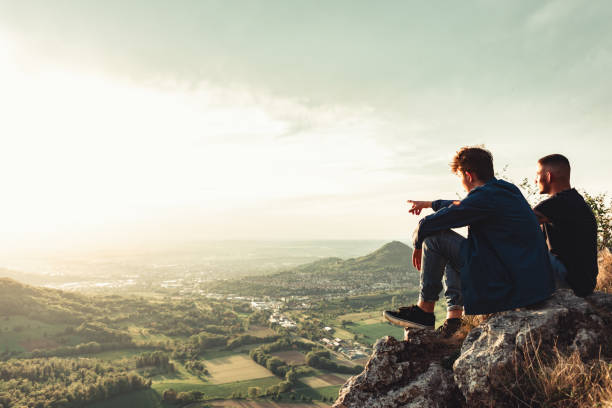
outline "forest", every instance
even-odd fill
[[[131,371],[129,367],[112,365],[96,359],[68,359],[53,358],[47,359],[8,360],[0,365],[0,407],[5,408],[16,406],[24,406],[37,408],[52,407],[81,407],[88,403],[105,400],[116,395],[151,387],[151,381]]]

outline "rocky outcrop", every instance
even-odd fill
[[[361,374],[353,377],[341,388],[339,398],[333,406],[337,408],[362,407],[382,408],[387,407],[449,407],[449,401],[456,400],[458,393],[448,361],[460,349],[461,341],[439,339],[433,332],[418,330],[408,335],[407,341],[399,341],[392,337],[385,337],[377,342],[372,355]],[[447,368],[442,367],[446,361]]]
[[[549,353],[555,348],[568,353],[575,351],[585,360],[605,356],[612,357],[612,294],[596,293],[586,298],[576,297],[571,290],[558,290],[550,299],[533,307],[498,313],[470,331],[464,339],[445,340],[437,338],[433,332],[416,331],[409,333],[406,341],[398,341],[390,337],[379,340],[370,359],[362,373],[351,378],[342,388],[334,408],[377,407],[491,407],[517,406],[507,397],[516,379],[517,362],[537,348],[542,353]]]
[[[610,325],[612,321],[608,310],[612,305],[612,295],[597,294],[588,299],[576,297],[571,290],[557,290],[549,300],[535,307],[500,313],[470,332],[464,341],[459,358],[454,363],[453,370],[456,383],[470,407],[489,406],[491,402],[503,400],[512,386],[515,374],[515,359],[525,353],[532,353],[536,348],[545,353],[552,351],[553,347],[565,352],[577,351],[585,360],[597,357],[603,340],[610,336]]]

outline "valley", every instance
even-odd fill
[[[351,375],[360,372],[377,339],[386,335],[402,337],[404,331],[381,320],[382,310],[413,302],[419,295],[405,263],[411,253],[410,248],[395,240],[362,257],[315,261],[289,270],[262,275],[248,274],[232,279],[204,281],[167,273],[163,282],[174,284],[154,287],[135,283],[124,289],[101,285],[92,290],[82,287],[65,290],[27,285],[10,278],[0,279],[0,401],[4,407],[21,405],[106,407],[163,406],[198,404],[193,406],[242,406],[263,407],[267,404],[301,404],[327,406],[337,397],[339,388]],[[49,378],[22,376],[12,371],[16,364],[38,370],[50,361],[55,365],[85,364],[95,367],[113,367],[113,372],[100,371],[98,375],[59,381],[60,375]],[[125,378],[133,385],[113,386],[111,378]],[[445,311],[440,307],[437,313],[440,319]],[[384,280],[393,276],[392,285]]]

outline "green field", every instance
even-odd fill
[[[295,389],[295,394],[298,396],[297,400],[299,400],[303,394],[303,396],[312,398],[314,400],[320,400],[324,397],[327,399],[332,398],[335,400],[338,396],[341,385],[323,387],[314,389],[304,385]]]
[[[404,336],[404,329],[400,327],[392,325],[389,323],[380,322],[382,323],[368,324],[359,324],[350,326],[350,330],[355,333],[363,335],[370,344],[374,344],[377,340],[385,336],[390,336],[394,337],[399,340],[403,340]]]
[[[222,358],[231,356],[239,354],[243,354],[248,355],[248,351],[243,351],[242,347],[236,350],[211,349],[200,353],[200,357],[205,360],[212,360],[218,358]],[[243,347],[247,349],[250,348],[254,348],[258,345],[249,345]]]
[[[272,375],[267,369],[257,364],[244,354],[230,351],[205,353],[208,358],[205,362],[207,369],[211,372],[211,376],[204,379],[199,378],[188,372],[182,364],[173,360],[176,372],[152,377],[153,383],[151,390],[141,391],[120,396],[105,402],[93,405],[87,408],[104,408],[117,407],[136,408],[141,407],[166,408],[167,405],[163,404],[160,397],[164,391],[171,388],[178,392],[195,390],[204,393],[206,399],[228,398],[238,394],[246,397],[249,387],[259,387],[263,393],[269,387],[279,383],[281,379]],[[136,349],[125,349],[94,354],[96,358],[108,360],[120,360],[124,358],[128,358],[145,351]]]
[[[343,320],[353,322],[359,322],[364,321],[370,319],[378,318],[382,319],[382,311],[370,311],[366,312],[359,312],[349,313],[341,315],[336,318],[339,325]]]
[[[206,399],[223,399],[230,398],[234,393],[246,396],[249,387],[259,387],[263,392],[270,386],[278,384],[281,380],[275,376],[266,378],[244,381],[222,384],[215,384],[199,382],[200,383],[180,382],[154,382],[152,388],[160,394],[165,390],[171,388],[179,392],[196,390],[204,393]]]
[[[345,340],[353,340],[354,338],[354,334],[347,330],[343,329],[339,327],[334,327],[334,333],[329,337],[336,337]]]
[[[171,408],[175,406],[162,403],[160,395],[167,389],[172,388],[178,392],[184,391],[197,390],[204,393],[206,399],[228,398],[234,393],[240,393],[246,397],[249,387],[259,387],[264,393],[266,388],[279,382],[279,378],[270,378],[265,381],[259,380],[239,382],[230,384],[216,385],[208,385],[204,384],[194,387],[192,383],[185,386],[178,386],[174,383],[172,387],[160,387],[160,384],[154,384],[153,389],[149,390],[139,391],[115,397],[106,401],[87,406],[87,408]],[[300,404],[302,396],[320,401],[324,396],[326,399],[337,398],[340,385],[316,388],[312,388],[302,383],[300,383],[292,393],[283,394],[283,402]],[[295,394],[295,400],[291,400],[289,394]],[[260,401],[265,402],[265,399]]]
[[[404,329],[390,324],[383,319],[381,311],[364,312],[350,313],[339,316],[335,319],[336,324],[333,336],[346,340],[352,340],[355,334],[363,335],[366,341],[373,344],[380,338],[388,335],[400,340],[404,337]],[[436,326],[442,324],[446,316],[446,302],[443,300],[437,303],[434,311],[436,319]],[[343,320],[352,322],[343,328],[339,327]]]

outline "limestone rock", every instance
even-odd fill
[[[340,392],[334,408],[459,407],[512,407],[517,404],[507,397],[516,379],[516,357],[522,357],[537,345],[542,353],[549,353],[556,347],[563,352],[578,352],[584,360],[597,359],[600,355],[612,357],[612,295],[598,292],[586,298],[576,297],[571,290],[558,290],[550,299],[535,306],[496,314],[470,331],[464,339],[440,339],[431,331],[411,331],[405,341],[399,341],[389,336],[378,341],[371,357],[362,373],[349,379]]]
[[[584,359],[596,358],[602,341],[609,335],[611,322],[607,313],[602,311],[603,307],[609,307],[612,302],[612,295],[594,296],[594,299],[602,306],[597,308],[587,299],[576,297],[571,290],[558,290],[550,299],[534,307],[499,313],[471,331],[465,339],[459,358],[455,362],[453,368],[455,380],[469,407],[473,407],[504,406],[504,397],[512,386],[515,375],[515,361],[516,353],[524,353],[537,347],[544,353],[551,351],[555,346],[564,351],[578,351]]]
[[[338,408],[357,408],[370,407],[374,408],[409,407],[437,408],[452,407],[448,402],[457,400],[458,392],[450,369],[443,368],[440,362],[459,347],[459,343],[440,339],[433,332],[418,330],[409,334],[407,341],[399,341],[392,337],[385,337],[376,343],[373,354],[362,373],[349,379],[340,391],[340,395],[333,407]]]

